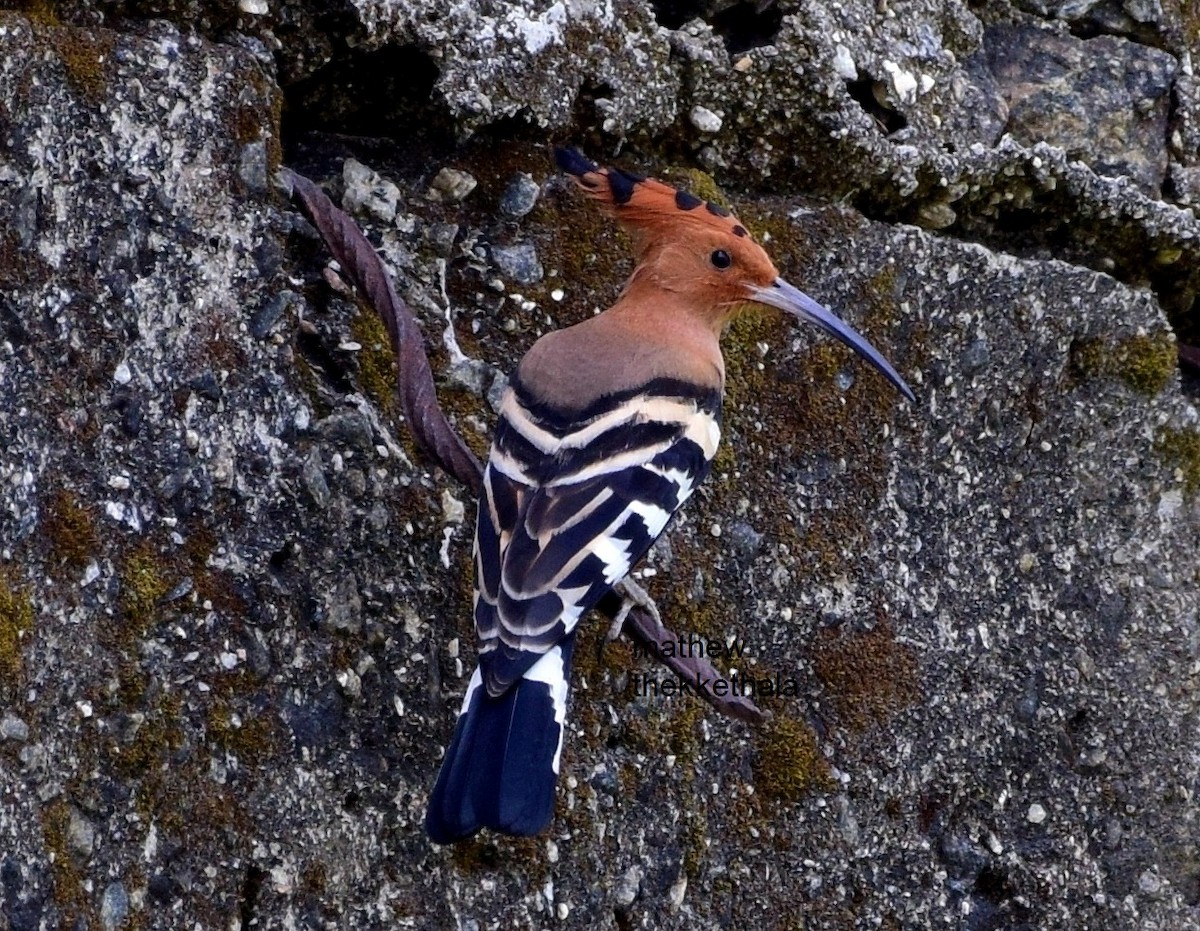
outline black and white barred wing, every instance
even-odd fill
[[[485,474],[476,533],[477,586],[475,616],[484,680],[491,695],[501,694],[554,645],[575,629],[581,617],[642,558],[676,512],[707,473],[719,439],[719,398],[635,398],[616,403],[604,414],[551,433],[510,395]]]

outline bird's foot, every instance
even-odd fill
[[[663,624],[657,605],[648,593],[630,576],[626,576],[614,586],[614,590],[622,599],[622,605],[614,617],[606,637],[607,642],[615,641],[620,635],[629,614],[635,607],[642,607],[652,617],[656,627],[662,630]]]

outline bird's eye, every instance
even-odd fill
[[[728,252],[724,250],[715,250],[710,257],[711,262],[713,266],[719,269],[728,269],[732,263],[732,259]]]

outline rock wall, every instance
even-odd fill
[[[495,3],[67,0],[0,10],[0,927],[13,928],[925,928],[1200,928],[1196,809],[1200,436],[1193,379],[1176,371],[1176,339],[1196,342],[1200,99],[1191,66],[1200,20],[1187,2],[808,2],[499,0]],[[783,686],[762,729],[719,718],[690,695],[663,695],[666,672],[591,626],[581,644],[558,814],[549,835],[524,842],[489,836],[446,850],[424,839],[422,811],[473,660],[469,618],[472,501],[414,450],[394,404],[387,334],[343,286],[318,240],[274,183],[282,163],[318,179],[364,225],[425,328],[446,409],[473,447],[484,451],[502,378],[537,336],[607,306],[630,268],[624,239],[554,174],[546,143],[565,140],[732,204],[792,280],[851,320],[899,367],[919,396],[911,407],[840,347],[761,312],[744,315],[725,338],[729,378],[725,440],[713,477],[648,560],[645,581],[676,631],[745,647],[720,668]]]

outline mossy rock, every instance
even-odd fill
[[[18,585],[12,573],[6,569],[0,569],[0,698],[7,702],[16,700],[24,681],[24,649],[27,636],[33,631],[34,615],[33,604],[27,591]]]

